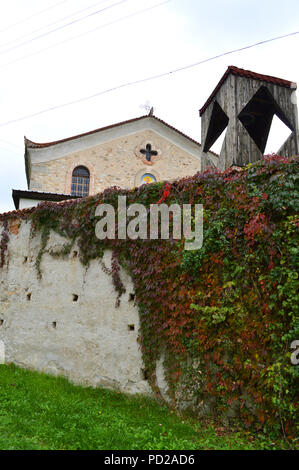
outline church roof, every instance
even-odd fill
[[[48,147],[62,143],[67,142],[72,140],[90,135],[103,131],[127,124],[133,123],[145,119],[153,119],[163,124],[172,130],[173,130],[187,139],[199,146],[202,145],[198,142],[177,129],[164,121],[151,114],[151,115],[147,114],[139,117],[117,123],[100,128],[87,132],[70,137],[55,141],[51,142],[43,143],[37,143],[30,140],[25,137],[25,147],[29,149],[39,149]]]
[[[0,213],[0,222],[4,222],[3,221],[15,218],[21,218],[32,213],[36,208],[37,207],[30,207],[32,208],[28,208],[19,210],[15,210],[3,213]]]
[[[19,209],[19,200],[22,196],[25,199],[36,199],[41,201],[52,202],[56,204],[64,206],[82,198],[79,196],[74,196],[55,193],[48,193],[35,191],[25,190],[12,190],[13,194],[14,203],[15,203],[16,210],[9,211],[4,213],[0,213],[0,222],[10,219],[18,218],[22,218],[32,213],[36,210],[36,206],[31,207],[27,208]]]
[[[25,137],[25,166],[27,182],[29,188],[30,178],[30,168],[31,162],[30,151],[53,149],[59,144],[62,144],[70,142],[74,143],[81,138],[94,135],[102,132],[105,136],[105,131],[109,131],[115,129],[124,127],[128,125],[144,121],[144,123],[148,122],[154,125],[155,123],[175,133],[180,137],[186,138],[186,144],[197,147],[198,152],[201,144],[197,141],[180,131],[166,122],[153,115],[152,110],[149,114],[113,124],[87,132],[55,141],[42,143],[33,142]],[[219,155],[211,151],[209,152],[219,158]]]
[[[19,202],[21,198],[26,199],[31,199],[43,201],[59,202],[64,201],[70,199],[78,199],[82,196],[75,196],[68,194],[63,194],[43,192],[27,190],[16,190],[12,189],[12,195],[16,209],[19,210]]]
[[[250,78],[256,80],[262,81],[276,85],[288,88],[295,89],[297,87],[295,83],[287,80],[271,76],[257,73],[247,70],[239,68],[235,66],[229,66],[212,93],[208,99],[200,110],[200,117],[203,114],[215,96],[227,78],[231,74],[236,75],[241,77]]]

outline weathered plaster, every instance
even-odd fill
[[[44,254],[41,265],[42,279],[38,279],[35,266],[35,262],[40,246],[40,235],[30,239],[30,223],[23,221],[18,231],[10,234],[6,264],[0,271],[0,319],[4,321],[0,326],[0,340],[4,341],[6,362],[12,362],[22,367],[68,377],[74,383],[109,387],[129,393],[142,393],[151,394],[151,389],[143,375],[144,366],[138,342],[139,319],[137,307],[130,299],[130,295],[133,291],[132,281],[127,273],[121,268],[121,277],[126,289],[119,307],[115,308],[116,294],[110,276],[104,273],[98,260],[91,261],[89,268],[84,268],[77,256],[78,250],[75,246],[69,256],[62,258],[55,258],[48,253]],[[67,240],[52,232],[47,249],[60,250]],[[104,262],[107,267],[111,267],[111,252],[107,251],[104,256]]]

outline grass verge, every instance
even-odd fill
[[[53,377],[48,375],[21,369],[13,365],[0,365],[0,450],[20,449],[65,450],[89,449],[112,450],[200,450],[283,449],[287,447],[282,440],[273,440],[273,436],[263,434],[256,436],[244,431],[227,429],[216,425],[203,425],[200,421],[179,416],[172,410],[147,397],[137,395],[131,396],[105,389],[76,386],[61,377]]]

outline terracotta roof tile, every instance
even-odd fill
[[[37,206],[32,207],[23,209],[18,209],[16,210],[3,213],[0,213],[0,222],[8,219],[15,218],[24,218],[35,211]],[[41,199],[41,203],[46,202],[44,203],[49,202],[52,204],[56,204],[61,206],[66,205],[66,206],[71,204],[75,201],[83,198],[78,197],[78,198],[71,197],[68,195],[64,195],[53,193],[40,193],[38,194],[45,195],[50,194],[53,196],[65,196],[65,199],[58,200],[54,201],[45,200]],[[21,191],[20,189],[20,192],[25,193],[25,192],[37,194],[37,192],[29,191]]]
[[[98,132],[107,130],[124,124],[128,124],[142,119],[149,116],[141,116],[141,117],[121,122],[100,128],[73,136],[62,139],[55,141],[43,143],[37,143],[30,140],[25,137],[25,144],[26,148],[31,148],[33,149],[49,147],[55,145],[70,141],[71,140],[91,135]]]
[[[147,118],[151,118],[163,124],[181,135],[192,142],[199,146],[201,145],[200,143],[177,129],[169,124],[153,115],[148,115],[148,114],[139,117],[117,123],[90,131],[85,133],[80,134],[70,137],[55,141],[51,142],[43,143],[37,143],[30,140],[25,137],[25,147],[29,149],[37,149],[44,148],[63,143],[75,139],[83,137],[114,128],[123,125],[128,124],[142,120]],[[216,157],[219,155],[215,153]]]
[[[8,219],[15,218],[21,218],[32,213],[35,209],[35,207],[31,208],[29,208],[20,210],[16,210],[7,212],[0,214],[0,222]]]
[[[237,75],[237,76],[249,78],[274,84],[283,87],[296,89],[296,83],[283,79],[271,76],[261,74],[257,73],[247,70],[239,68],[235,66],[228,66],[226,71],[204,105],[200,110],[200,115],[201,117],[227,78],[230,74]]]
[[[91,131],[66,138],[56,141],[44,143],[37,143],[30,140],[25,137],[25,144],[27,148],[43,148],[62,143],[89,135],[123,125],[139,121],[148,118],[152,118],[160,122],[175,131],[182,135],[196,144],[200,146],[200,143],[175,128],[164,121],[152,115],[143,115],[143,116],[136,118],[124,121],[107,126],[100,128]]]

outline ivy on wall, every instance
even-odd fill
[[[5,263],[5,255],[8,247],[9,237],[9,231],[8,222],[6,219],[3,223],[3,227],[1,236],[0,241],[0,268],[4,268],[3,267]]]
[[[33,234],[41,232],[41,249],[36,262],[38,274],[42,276],[42,256],[46,249],[50,230],[54,231],[66,238],[65,250],[61,254],[66,255],[75,242],[79,248],[80,260],[86,267],[92,259],[101,259],[106,248],[113,250],[112,266],[110,272],[118,294],[117,305],[124,290],[119,274],[120,265],[128,270],[133,280],[141,324],[139,339],[148,379],[156,390],[155,364],[163,352],[170,391],[175,399],[185,391],[197,406],[198,411],[207,404],[207,409],[219,416],[232,409],[248,425],[257,428],[281,428],[285,435],[293,435],[296,410],[296,385],[299,375],[297,367],[290,363],[290,343],[299,337],[298,310],[298,235],[299,221],[298,160],[271,155],[240,171],[229,169],[224,172],[209,170],[164,186],[160,183],[145,185],[130,191],[114,187],[84,200],[68,201],[63,204],[42,203],[27,216],[32,220]],[[111,203],[117,210],[118,196],[127,196],[127,205],[137,202],[149,208],[153,203],[204,204],[204,241],[201,250],[184,251],[184,240],[117,240],[98,240],[95,235],[95,209],[101,203]]]

